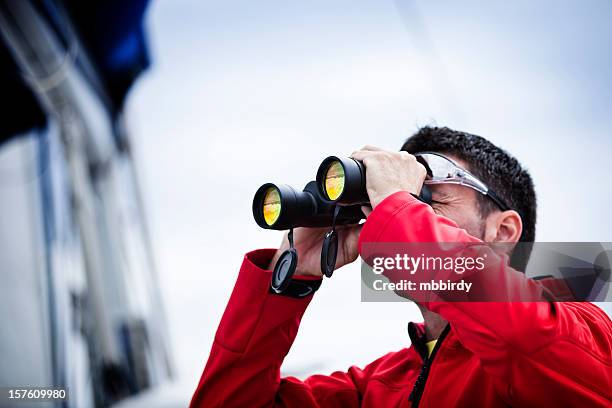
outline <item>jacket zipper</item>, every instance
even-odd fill
[[[423,394],[428,376],[434,359],[438,351],[441,346],[443,341],[447,334],[450,329],[450,325],[447,325],[442,332],[435,345],[432,351],[431,356],[425,358],[417,379],[409,396],[409,399],[412,403],[412,407],[416,408],[419,406],[420,400]]]

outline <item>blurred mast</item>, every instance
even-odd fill
[[[82,236],[88,284],[90,290],[92,308],[95,318],[100,324],[95,325],[96,336],[104,360],[113,363],[118,362],[118,353],[109,324],[109,319],[104,303],[102,289],[103,261],[100,251],[99,232],[95,230],[97,225],[93,217],[94,213],[91,186],[87,179],[89,170],[84,151],[102,153],[87,135],[88,131],[79,108],[81,104],[74,90],[75,84],[68,79],[68,72],[76,70],[74,64],[78,51],[78,45],[75,38],[70,39],[69,48],[65,49],[53,31],[29,1],[7,0],[0,3],[0,30],[26,80],[30,84],[43,108],[58,124],[65,149],[71,180],[71,185],[80,232]]]
[[[413,45],[422,58],[423,63],[425,70],[429,75],[433,92],[439,103],[449,115],[463,123],[462,127],[468,127],[466,114],[461,108],[460,104],[457,98],[444,63],[437,50],[431,36],[424,19],[421,14],[416,0],[393,0],[401,20],[407,32],[413,39]]]
[[[172,375],[167,329],[140,189],[121,115],[111,117],[104,91],[67,16],[52,6],[57,25],[50,24],[37,3],[24,0],[0,0],[0,32],[20,70],[50,120],[58,126],[68,173],[73,216],[77,223],[82,244],[87,288],[87,301],[91,316],[88,348],[96,394],[97,405],[105,405],[126,395],[160,383]],[[66,316],[56,317],[57,309],[53,296],[58,290],[53,286],[59,271],[47,266],[50,299],[49,304],[53,382],[57,386],[65,385],[65,357],[69,351],[58,325],[65,324]],[[121,223],[129,214],[125,202],[119,199],[126,193],[134,202],[139,222]],[[141,299],[129,292],[135,285],[147,294]]]

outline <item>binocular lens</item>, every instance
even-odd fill
[[[344,168],[339,161],[332,161],[329,165],[325,173],[324,182],[325,192],[328,198],[332,201],[338,199],[341,195],[344,189],[345,183],[345,175]]]
[[[322,196],[326,199],[342,206],[363,204],[369,201],[366,189],[365,169],[361,163],[351,158],[345,158],[334,156],[328,156],[320,165],[316,175],[317,185]]]
[[[281,210],[281,206],[280,195],[279,190],[275,187],[269,187],[266,191],[264,196],[263,203],[263,215],[265,223],[270,226],[274,224],[278,219],[280,215]]]

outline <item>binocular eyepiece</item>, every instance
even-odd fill
[[[335,226],[357,224],[365,217],[360,206],[370,203],[366,188],[366,173],[363,164],[353,159],[331,156],[322,161],[318,169],[315,181],[309,181],[301,192],[289,186],[267,183],[261,186],[255,194],[252,207],[254,219],[261,228],[279,230],[289,230],[290,249],[283,253],[274,268],[271,287],[277,294],[286,290],[297,265],[297,252],[293,246],[292,237],[292,229],[298,227],[332,227],[324,239],[321,258],[321,268],[324,275],[331,278],[335,266],[338,244],[338,240]],[[421,198],[427,201],[428,190],[423,186]]]

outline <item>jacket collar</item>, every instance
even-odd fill
[[[408,325],[408,334],[415,349],[419,354],[423,360],[427,359],[429,356],[428,350],[426,344],[425,327],[424,323],[420,323],[410,322]],[[441,341],[448,338],[444,341],[447,342],[451,339],[448,339],[451,329],[450,324],[448,324],[442,332],[440,338],[437,340]]]

